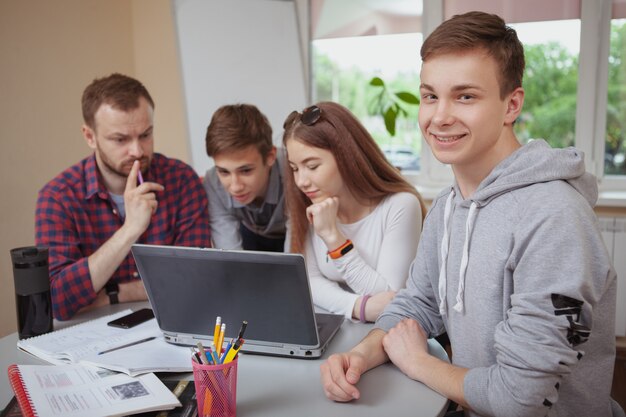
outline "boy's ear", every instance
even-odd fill
[[[272,167],[276,160],[277,149],[274,145],[272,148],[267,154],[265,158],[265,163],[266,165]]]
[[[518,87],[511,93],[509,95],[507,99],[507,111],[505,117],[505,124],[512,124],[518,118],[521,113],[524,101],[524,97],[525,93],[522,87]]]
[[[95,150],[97,146],[96,144],[95,131],[85,124],[83,124],[82,127],[82,133],[88,145],[91,149]]]

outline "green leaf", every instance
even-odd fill
[[[396,112],[391,106],[390,108],[388,108],[384,115],[384,118],[385,126],[388,132],[392,137],[395,136],[396,124],[397,113]]]
[[[420,104],[420,101],[418,97],[411,93],[403,91],[404,92],[399,92],[395,93],[398,98],[403,101],[409,104],[418,105]]]
[[[377,77],[371,78],[370,85],[384,87],[384,82],[381,78]]]

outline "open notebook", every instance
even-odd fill
[[[27,417],[42,416],[92,417],[121,416],[156,410],[168,410],[181,405],[175,395],[152,373],[134,377],[97,368],[73,364],[67,365],[11,365],[8,369],[9,380],[23,415]]]
[[[133,376],[150,372],[190,372],[192,368],[188,349],[165,342],[154,318],[131,329],[125,329],[108,326],[107,322],[131,313],[130,308],[122,311],[39,336],[18,341],[17,347],[22,350],[53,364],[79,364],[96,366],[124,373]],[[147,339],[151,340],[101,354],[106,351]]]
[[[134,244],[131,250],[143,281],[158,324],[168,342],[193,346],[199,341],[208,346],[212,342],[216,316],[221,316],[226,326],[225,342],[236,336],[243,320],[248,321],[242,351],[264,354],[310,358],[321,356],[331,338],[336,334],[344,319],[342,315],[315,313],[303,256],[298,254],[210,249]]]

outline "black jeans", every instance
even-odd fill
[[[285,238],[270,238],[259,235],[251,231],[242,224],[240,224],[240,232],[242,239],[242,245],[244,250],[279,252],[284,252],[284,244]]]

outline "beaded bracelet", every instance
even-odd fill
[[[360,307],[360,314],[359,319],[361,323],[365,323],[366,322],[365,317],[365,307],[368,300],[371,296],[369,295],[364,295],[362,298],[361,304]]]
[[[341,257],[354,248],[353,244],[350,239],[347,239],[341,246],[336,249],[332,251],[328,251],[327,254],[331,259],[337,259]]]

